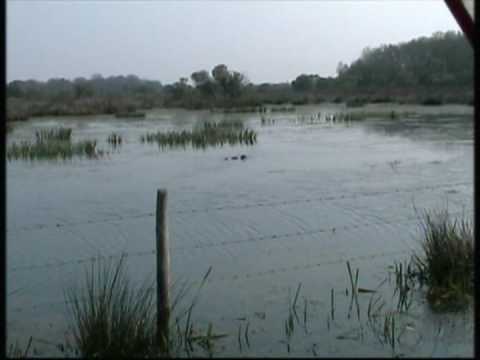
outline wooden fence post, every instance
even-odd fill
[[[166,346],[168,345],[168,334],[170,310],[169,295],[170,273],[170,261],[168,235],[166,212],[167,198],[167,194],[166,190],[157,190],[156,219],[156,237],[157,271],[157,332],[159,344]],[[163,342],[167,340],[167,344]]]

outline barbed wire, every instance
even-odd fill
[[[336,227],[323,228],[292,232],[287,233],[273,234],[242,239],[230,241],[225,241],[210,243],[185,246],[175,246],[170,248],[171,252],[186,250],[199,249],[228,246],[237,244],[250,243],[254,243],[262,241],[283,239],[296,238],[298,239],[310,235],[314,235],[322,233],[336,233],[337,230],[344,231],[349,231],[364,227],[379,226],[379,223],[373,223],[368,222],[360,224],[347,225]],[[58,261],[50,263],[46,263],[37,265],[19,266],[7,269],[7,273],[11,273],[21,271],[30,271],[47,268],[58,268],[74,264],[80,264],[90,262],[103,261],[123,257],[134,257],[152,255],[156,255],[156,248],[150,250],[146,250],[130,252],[121,252],[120,254],[102,255],[91,256],[89,257],[64,261]],[[395,220],[388,220],[382,219],[381,225],[388,225],[405,224],[419,219],[417,215],[413,216],[407,216],[403,221]],[[452,213],[451,216],[462,215],[473,211],[461,211]]]
[[[357,198],[387,195],[394,193],[415,192],[422,191],[435,190],[441,188],[446,188],[460,186],[465,186],[474,185],[471,181],[454,183],[434,185],[427,185],[401,189],[397,188],[393,190],[365,192],[354,193],[349,195],[331,196],[326,196],[304,199],[297,199],[277,201],[267,201],[238,205],[216,206],[218,207],[177,210],[174,210],[168,213],[175,214],[186,214],[230,210],[236,210],[260,207],[271,207],[296,204],[347,199],[353,199]],[[40,224],[6,230],[7,233],[23,231],[31,231],[49,228],[54,228],[73,227],[83,225],[108,223],[128,220],[148,218],[155,216],[155,212],[147,212],[134,215],[126,216],[116,215],[115,218],[109,219],[91,220],[76,222],[62,224],[58,223],[54,225]]]
[[[206,283],[210,283],[218,281],[235,281],[255,278],[264,276],[273,275],[277,273],[312,269],[322,266],[350,262],[373,259],[374,258],[385,257],[395,255],[404,254],[409,252],[412,250],[399,250],[395,251],[386,252],[347,257],[343,256],[333,260],[302,265],[297,265],[289,267],[281,267],[270,269],[264,271],[245,273],[241,275],[225,276],[221,276],[217,278],[210,278],[205,281]],[[49,302],[33,305],[30,307],[15,307],[10,309],[11,311],[20,312],[29,309],[36,309],[41,307],[45,307],[71,304],[73,301],[61,301],[57,302]],[[199,280],[190,283],[190,285],[194,285],[204,282]]]
[[[410,249],[406,250],[401,250],[386,252],[372,254],[362,255],[351,257],[343,257],[333,260],[323,262],[313,263],[302,265],[296,265],[289,267],[280,267],[263,271],[256,272],[244,273],[240,275],[234,275],[230,277],[226,276],[221,276],[217,278],[211,279],[207,279],[206,283],[210,283],[216,281],[232,281],[244,279],[249,279],[269,275],[273,275],[277,273],[283,272],[287,272],[305,270],[311,269],[322,266],[327,265],[337,264],[356,261],[361,260],[366,260],[375,258],[380,257],[385,257],[395,255],[410,253],[413,250]],[[193,282],[194,285],[197,282]]]

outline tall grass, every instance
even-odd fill
[[[32,143],[27,141],[23,141],[18,144],[14,142],[7,148],[7,160],[18,159],[35,160],[54,159],[68,159],[74,156],[84,156],[88,158],[95,158],[102,153],[96,150],[96,140],[85,140],[76,143],[72,143],[68,141],[44,141]]]
[[[172,300],[168,337],[159,339],[157,335],[156,310],[156,288],[154,282],[148,280],[139,285],[133,284],[126,275],[125,254],[117,262],[107,261],[99,261],[92,263],[91,271],[86,273],[84,283],[80,286],[72,286],[65,291],[65,296],[69,309],[70,320],[74,341],[74,347],[81,357],[110,357],[114,358],[137,357],[167,357],[192,354],[199,348],[210,354],[214,349],[215,341],[226,336],[225,334],[215,334],[210,323],[206,333],[194,328],[193,309],[198,299],[199,294],[211,271],[211,267],[204,276],[190,304],[181,304],[191,289],[185,281]]]
[[[447,210],[437,212],[429,212],[425,211],[421,220],[421,225],[423,232],[421,243],[421,251],[413,256],[414,263],[418,278],[428,285],[427,299],[434,310],[450,310],[461,308],[468,304],[469,296],[473,294],[474,286],[474,260],[473,227],[471,222],[465,219],[453,219]]]
[[[37,143],[41,142],[56,141],[71,141],[72,128],[65,128],[59,127],[57,128],[37,130],[35,134],[36,139]]]
[[[193,148],[205,148],[209,146],[222,146],[226,144],[234,145],[237,144],[252,145],[256,143],[257,136],[255,130],[243,129],[243,123],[239,122],[224,122],[214,123],[207,122],[198,125],[191,131],[184,130],[180,132],[176,131],[149,133],[142,135],[139,140],[143,143],[156,143],[161,147],[185,147],[190,144]]]
[[[35,132],[35,142],[23,141],[18,144],[14,141],[7,149],[6,155],[8,160],[25,159],[29,160],[62,159],[68,159],[74,156],[84,156],[88,158],[95,158],[103,153],[97,150],[96,146],[97,144],[95,140],[85,140],[74,143],[71,140],[72,128],[61,128],[43,129]]]
[[[91,272],[86,274],[84,286],[79,288],[72,287],[66,291],[67,303],[71,304],[70,309],[74,341],[82,357],[112,357],[116,358],[131,357],[148,357],[159,353],[156,343],[155,294],[153,283],[146,282],[138,287],[133,286],[125,273],[123,256],[117,264],[110,262],[98,262],[98,269],[93,262]]]
[[[114,132],[113,132],[107,137],[106,142],[113,146],[115,146],[114,147],[122,144],[123,139],[121,135]]]
[[[22,349],[19,344],[17,340],[14,344],[10,344],[6,353],[6,357],[9,358],[27,358],[32,342],[33,338],[34,337],[30,336],[28,343],[25,348],[26,349]]]

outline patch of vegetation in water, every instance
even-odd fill
[[[384,119],[397,119],[400,117],[408,117],[414,115],[415,113],[406,111],[402,112],[397,111],[393,110],[387,110],[383,111],[355,111],[343,112],[337,113],[337,118],[343,120],[351,121],[355,121],[364,120],[369,118]]]
[[[107,137],[106,142],[115,147],[121,145],[123,141],[123,139],[121,135],[114,132],[113,132]]]
[[[473,228],[472,223],[465,219],[453,219],[446,209],[439,212],[424,212],[421,223],[423,234],[421,242],[422,250],[413,256],[417,278],[428,286],[427,299],[434,311],[453,311],[463,309],[470,303],[474,289],[474,267]]]
[[[283,106],[271,107],[270,110],[272,112],[295,112],[296,110],[297,109],[293,106],[290,106],[286,105],[287,106]]]
[[[36,131],[35,135],[37,143],[42,142],[42,143],[52,141],[71,141],[72,128],[67,128],[57,127],[59,128],[45,129]]]
[[[69,349],[68,353],[76,353],[82,357],[136,358],[189,356],[200,351],[212,355],[215,341],[228,335],[214,333],[211,324],[205,332],[199,330],[194,324],[192,313],[200,291],[211,272],[211,267],[204,275],[190,304],[182,304],[190,289],[185,282],[172,299],[167,334],[158,334],[156,304],[156,287],[154,281],[148,280],[138,286],[129,279],[126,270],[124,253],[117,263],[98,258],[98,267],[93,263],[91,271],[87,272],[82,286],[74,285],[66,289],[65,295],[74,343]]]
[[[259,106],[243,106],[245,107],[240,107],[226,108],[218,109],[214,108],[210,109],[211,112],[230,113],[254,113],[261,112],[263,111],[263,107]]]
[[[146,133],[139,138],[142,143],[156,143],[161,147],[185,147],[190,144],[193,148],[205,148],[209,146],[222,146],[225,144],[234,145],[238,144],[247,145],[254,145],[257,140],[257,135],[255,131],[250,129],[244,129],[243,123],[239,122],[220,122],[218,123],[206,122],[201,125],[197,126],[191,131],[184,130],[182,131],[174,131],[150,133]]]
[[[16,160],[20,159],[29,160],[46,160],[69,159],[75,156],[83,156],[87,158],[96,158],[104,152],[97,150],[96,144],[96,140],[85,140],[74,143],[71,140],[72,129],[68,128],[55,128],[53,129],[43,129],[35,132],[35,142],[26,141],[22,141],[18,144],[15,142],[8,146],[6,154],[7,160]]]

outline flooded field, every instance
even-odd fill
[[[425,107],[382,104],[353,110],[334,104],[298,107],[296,112],[261,114],[213,114],[207,111],[157,110],[149,112],[145,119],[122,120],[109,116],[34,119],[16,124],[8,135],[7,144],[34,138],[35,130],[60,126],[72,128],[73,141],[94,140],[106,154],[96,159],[77,158],[55,161],[12,160],[7,163],[7,340],[24,342],[32,335],[41,355],[59,353],[54,346],[64,340],[67,329],[63,289],[82,278],[93,256],[117,256],[126,251],[129,276],[138,281],[155,274],[155,205],[157,188],[167,188],[172,280],[187,280],[195,284],[213,267],[193,314],[196,322],[205,329],[211,321],[216,332],[230,335],[216,343],[214,355],[303,356],[473,356],[473,312],[444,315],[431,313],[421,293],[415,293],[411,308],[397,320],[398,342],[393,344],[368,325],[367,309],[372,293],[359,294],[359,313],[351,309],[350,282],[346,262],[359,271],[358,281],[361,288],[376,289],[390,301],[395,286],[388,273],[395,262],[405,261],[418,246],[419,226],[416,210],[448,208],[451,214],[473,216],[473,107],[456,106]],[[147,132],[189,130],[206,121],[235,121],[256,132],[256,143],[193,148],[163,148],[153,143],[142,143],[139,138]],[[396,117],[367,115],[360,121],[331,121],[329,115],[346,111],[387,112],[394,110]],[[122,144],[113,148],[106,139],[113,132],[122,136]],[[296,300],[297,317],[291,318],[292,303]]]

